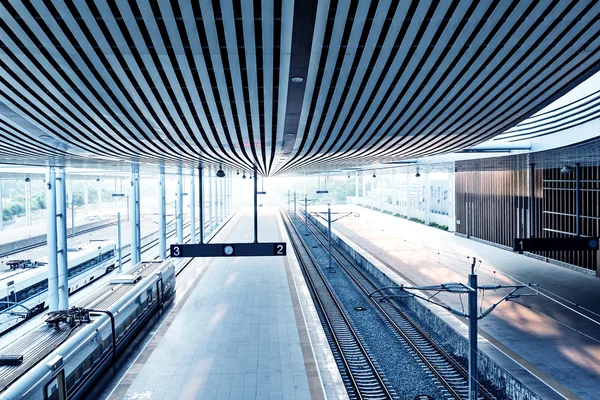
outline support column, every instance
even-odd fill
[[[195,172],[194,168],[191,168],[190,173],[191,180],[190,181],[189,197],[190,211],[190,228],[191,232],[190,243],[193,244],[197,243],[196,236],[196,219],[195,196]]]
[[[57,245],[58,285],[58,298],[59,302],[58,306],[60,310],[68,308],[68,262],[67,229],[67,207],[66,184],[66,174],[63,166],[58,169],[58,175],[56,179],[57,223]]]
[[[533,238],[535,235],[535,164],[531,163],[529,166],[529,181],[530,185],[529,190],[529,211],[530,233],[530,238]]]
[[[581,237],[581,167],[580,163],[576,163],[576,202],[575,206],[576,210],[576,235]]]
[[[166,259],[166,199],[165,176],[165,170],[163,165],[159,165],[159,194],[158,198],[159,202],[158,207],[158,225],[159,247],[159,257],[162,261]]]
[[[74,238],[75,234],[75,222],[74,211],[75,209],[73,191],[73,182],[72,180],[69,182],[68,189],[69,187],[67,199],[68,198],[70,203],[71,225],[71,238]]]
[[[397,204],[396,189],[397,184],[396,177],[396,170],[392,168],[392,213],[396,215],[396,202]]]
[[[26,218],[26,222],[27,226],[31,226],[32,225],[31,202],[31,182],[29,178],[28,177],[25,181],[25,198]]]
[[[212,169],[210,166],[208,169],[208,190],[209,188],[208,200],[209,228],[211,232],[214,230],[214,226],[213,205],[214,201],[213,194],[213,180]]]
[[[255,165],[253,169],[254,181],[253,183],[254,187],[253,197],[254,201],[254,243],[258,243],[258,210],[257,189],[257,183],[258,179],[257,174],[257,169]]]
[[[204,233],[205,229],[204,228],[205,220],[204,215],[205,217],[204,190],[203,174],[204,175],[203,167],[200,165],[198,169],[199,175],[198,173],[199,179],[199,243],[203,245]]]
[[[469,382],[469,399],[477,399],[478,390],[477,359],[478,346],[477,339],[478,330],[477,327],[478,318],[477,311],[478,313],[477,298],[477,278],[472,269],[472,273],[468,277],[468,284],[474,290],[469,292],[468,296],[469,306],[469,341],[470,345],[469,360],[469,373],[470,377]],[[475,261],[473,263],[474,266]]]
[[[355,197],[357,200],[358,202],[359,190],[359,174],[357,173],[355,177]]]
[[[176,206],[176,239],[178,244],[183,244],[183,183],[182,168],[180,165],[177,170],[177,183]]]
[[[380,183],[379,181],[380,187],[380,209],[383,213],[384,207],[384,203],[385,203],[384,199],[385,181],[385,171],[382,171],[380,175]]]
[[[215,176],[214,178],[215,192],[215,227],[217,227],[220,223],[220,180],[219,178]]]
[[[425,186],[424,190],[425,210],[425,222],[427,225],[430,223],[431,215],[431,193],[429,173],[429,167],[427,167],[425,173]]]
[[[131,210],[130,223],[130,227],[131,241],[130,245],[131,253],[131,261],[132,265],[138,264],[141,260],[140,215],[139,188],[139,168],[136,164],[132,164],[132,168],[130,186],[131,190],[130,195],[130,206]]]
[[[361,196],[363,199],[364,201],[366,198],[366,181],[364,171],[362,171],[360,172],[362,179],[362,192]]]
[[[56,176],[54,167],[49,167],[46,178],[46,183],[47,187],[46,194],[47,232],[48,277],[48,289],[49,311],[57,311],[59,308],[58,285],[57,236],[56,205]]]
[[[370,205],[372,209],[374,206],[374,202],[375,184],[375,178],[372,177],[371,180],[371,192]],[[375,176],[375,173],[374,174]]]
[[[411,201],[410,180],[410,174],[411,172],[409,167],[407,167],[406,172],[406,184],[405,188],[406,192],[406,213],[407,219],[411,219],[410,211],[411,205]]]

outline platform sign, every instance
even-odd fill
[[[327,194],[330,192],[327,190],[318,190],[317,189],[316,194]]]
[[[272,242],[270,243],[231,243],[209,244],[171,244],[170,249],[171,257],[235,257],[258,256],[285,256],[287,252],[286,242]]]
[[[257,194],[261,195],[265,195],[266,193],[266,191],[257,191]]]
[[[513,251],[519,252],[528,251],[526,252],[537,251],[567,251],[590,250],[599,250],[599,237],[567,237],[565,238],[515,238],[513,244]]]

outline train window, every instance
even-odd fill
[[[50,381],[45,387],[45,393],[44,391],[45,400],[66,400],[67,396],[66,395],[65,379],[64,370],[63,370]]]

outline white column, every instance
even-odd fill
[[[397,213],[397,209],[396,202],[397,204],[396,188],[397,184],[396,177],[396,168],[392,169],[392,208],[391,210],[393,214]]]
[[[130,224],[131,244],[130,242],[131,260],[132,265],[138,264],[141,260],[140,226],[140,214],[139,191],[139,170],[137,164],[132,164],[131,168],[130,191],[130,210],[131,208]]]
[[[406,186],[405,191],[406,189],[406,202],[407,200],[406,207],[406,213],[407,219],[410,219],[411,215],[410,211],[411,207],[411,200],[410,179],[410,173],[411,175],[410,167],[407,167],[406,172]]]
[[[430,217],[431,209],[431,197],[430,178],[429,176],[430,170],[429,166],[427,166],[424,172],[425,172],[425,185],[424,189],[425,213],[425,223],[428,224],[430,223],[431,215]]]
[[[374,202],[375,184],[375,180],[376,178],[371,177],[371,192],[370,205],[372,209],[374,206]]]
[[[47,232],[47,245],[48,267],[48,291],[49,311],[57,311],[59,308],[58,285],[58,271],[57,248],[56,194],[56,176],[54,167],[49,167],[46,178],[46,183],[47,187],[46,194]]]
[[[190,226],[191,234],[190,243],[194,244],[197,243],[196,228],[196,217],[195,194],[195,169],[191,167],[190,172],[191,181],[190,179],[189,201],[190,207]]]
[[[360,172],[362,179],[362,197],[363,201],[366,200],[366,179],[364,171],[362,171]],[[366,206],[366,203],[365,204]]]
[[[26,216],[26,220],[27,226],[31,226],[32,225],[31,204],[31,182],[28,177],[25,183],[25,200]]]
[[[209,228],[211,232],[214,230],[213,215],[213,205],[214,201],[213,196],[213,172],[211,167],[208,167],[208,210]]]
[[[357,200],[358,202],[359,188],[359,175],[360,174],[356,173],[355,178],[355,197]]]
[[[379,182],[380,186],[380,210],[383,211],[384,209],[384,205],[385,201],[384,200],[385,180],[385,175],[386,175],[385,171],[382,171]]]
[[[0,180],[0,231],[4,230],[3,229],[3,205],[2,198],[3,194],[2,187],[2,180]]]
[[[58,255],[57,259],[58,269],[58,291],[59,309],[63,310],[68,308],[68,257],[67,234],[67,207],[66,184],[66,174],[63,166],[58,169],[58,176],[56,180],[57,206],[57,235]]]
[[[159,253],[159,257],[162,261],[166,259],[166,198],[165,177],[165,173],[164,166],[160,164],[159,169],[159,185],[158,208],[158,219]]]
[[[178,244],[183,244],[183,183],[182,168],[180,165],[177,170],[177,182],[176,205],[176,236]]]

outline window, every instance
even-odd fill
[[[57,375],[46,385],[44,394],[45,400],[66,400],[67,396],[66,395],[66,391],[64,374],[64,370]]]

